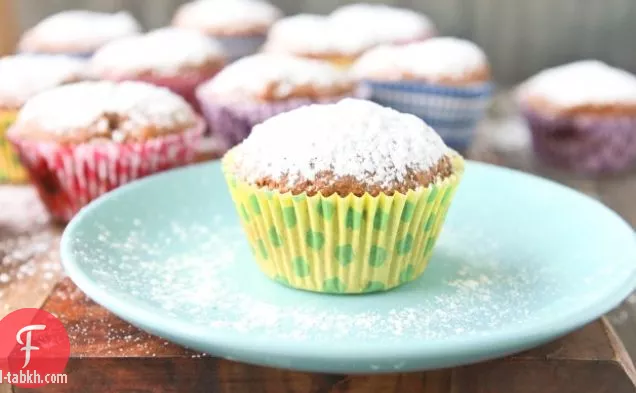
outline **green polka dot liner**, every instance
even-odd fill
[[[294,288],[317,292],[339,294],[354,294],[386,291],[420,277],[427,266],[464,169],[463,159],[457,155],[454,159],[454,174],[427,187],[401,194],[372,196],[367,194],[361,197],[350,195],[346,197],[281,193],[256,187],[234,178],[228,171],[224,171],[232,195],[237,211],[259,267],[269,278]],[[224,157],[224,170],[232,156]]]

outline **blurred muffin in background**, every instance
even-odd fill
[[[611,172],[623,170],[633,164],[636,158],[636,76],[628,72],[595,60],[584,60],[544,70],[525,82],[518,88],[517,97],[532,132],[534,150],[539,158],[549,163],[571,170],[588,173]]]
[[[432,22],[424,15],[408,9],[378,5],[359,3],[338,8],[331,15],[300,14],[281,19],[272,27],[264,48],[265,51],[289,53],[299,56],[329,61],[341,67],[349,67],[357,58],[370,49],[385,44],[403,44],[421,41],[436,35],[436,30]]]
[[[372,99],[380,104],[392,107],[402,112],[414,114],[421,118],[441,135],[446,144],[459,151],[465,151],[472,142],[477,124],[484,114],[490,99],[492,89],[490,67],[486,56],[482,50],[472,42],[452,37],[437,37],[419,43],[397,46],[380,46],[364,54],[353,66],[351,70],[352,75],[359,80],[366,82],[372,91]]]
[[[172,28],[162,28],[143,35],[129,37],[114,41],[104,46],[96,52],[91,60],[91,71],[100,78],[116,81],[127,80],[137,80],[168,88],[186,99],[198,111],[198,105],[195,95],[195,90],[198,85],[214,76],[225,65],[225,56],[221,45],[217,42],[196,31]]]
[[[65,84],[81,80],[86,78],[86,64],[83,60],[57,55],[22,54],[0,58],[0,183],[9,182],[15,183],[27,181],[27,173],[20,164],[18,156],[6,138],[6,133],[13,122],[17,113],[27,100],[40,92]]]
[[[7,135],[16,148],[40,196],[53,218],[63,222],[67,221],[84,206],[97,197],[128,182],[158,172],[191,163],[194,159],[197,145],[204,128],[203,122],[183,99],[167,89],[140,82],[86,81],[58,87],[33,96],[22,108]]]
[[[334,102],[346,97],[354,96],[361,97],[368,95],[344,72],[326,62],[295,57],[291,55],[283,54],[262,53],[243,58],[228,66],[213,78],[198,88],[197,93],[203,111],[208,121],[212,133],[221,136],[230,147],[242,141],[250,132],[253,126],[274,115],[312,103]]]
[[[137,34],[142,30],[139,24],[128,12],[108,13],[79,10],[71,10],[58,13],[45,18],[35,26],[25,32],[21,38],[18,47],[21,52],[38,53],[61,54],[84,57],[90,57],[94,51],[110,41]]]
[[[326,16],[310,14],[298,14],[280,20],[273,25],[263,49],[267,52],[285,53],[307,58],[329,61],[334,65],[344,68],[349,67],[360,55],[373,46],[374,38],[360,30],[341,24],[335,24]]]
[[[406,44],[424,40],[437,35],[437,30],[432,21],[424,14],[409,9],[377,4],[358,3],[339,7],[330,16],[331,21],[353,29],[357,29],[374,38],[375,45],[392,44]]]
[[[263,0],[197,0],[180,6],[175,14],[172,22],[173,26],[196,30],[216,39],[221,43],[229,59],[233,60],[257,52],[263,43],[270,27],[282,16],[282,12],[271,4]]]

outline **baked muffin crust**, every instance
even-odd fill
[[[365,100],[345,99],[335,104],[306,106],[274,117],[255,127],[249,137],[229,152],[225,159],[230,171],[239,179],[253,185],[285,193],[314,195],[318,193],[324,196],[335,194],[343,197],[350,194],[361,196],[366,193],[376,196],[381,193],[392,195],[396,192],[404,193],[424,187],[453,173],[451,154],[439,136],[419,118],[390,109]]]
[[[197,125],[198,119],[190,106],[179,96],[166,89],[140,82],[129,82],[91,81],[66,85],[40,93],[28,101],[21,110],[10,132],[11,136],[23,139],[43,141],[54,141],[62,143],[78,143],[111,141],[119,143],[141,141],[160,136],[184,131]]]

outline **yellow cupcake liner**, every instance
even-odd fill
[[[461,156],[453,158],[454,174],[427,187],[401,194],[372,196],[368,194],[358,197],[352,194],[346,197],[314,195],[283,193],[260,188],[238,180],[228,170],[224,172],[243,227],[260,269],[269,277],[291,287],[316,292],[349,294],[384,291],[418,278],[425,270],[440,232],[452,199],[462,176],[464,165]],[[224,163],[224,169],[232,157],[226,156]]]
[[[9,128],[14,121],[17,114],[17,111],[0,111],[0,183],[24,183],[28,178],[27,172],[22,166],[18,156],[10,142],[6,137],[6,134]]]

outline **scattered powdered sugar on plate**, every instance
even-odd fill
[[[486,334],[492,330],[530,321],[541,316],[537,311],[560,289],[548,271],[500,260],[498,243],[473,230],[451,229],[444,232],[430,266],[422,278],[397,290],[379,294],[337,297],[293,290],[272,282],[261,274],[252,258],[240,227],[235,223],[228,223],[218,216],[211,223],[182,225],[176,222],[154,230],[141,219],[135,220],[128,231],[113,233],[102,227],[94,242],[77,241],[73,247],[93,280],[116,296],[140,302],[141,307],[195,325],[244,334],[299,341],[313,340],[384,339],[390,340],[413,339],[444,339],[460,336]]]

